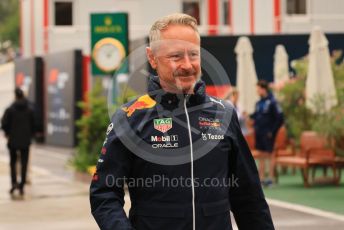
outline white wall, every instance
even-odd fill
[[[274,9],[273,0],[255,0],[254,3],[254,20],[255,34],[270,34],[274,33]]]
[[[13,102],[14,98],[14,84],[15,86],[14,79],[14,66],[13,62],[11,62],[6,64],[0,65],[0,112],[0,116],[2,117],[6,108]]]
[[[44,14],[42,0],[34,0],[34,29],[35,33],[34,40],[35,38],[34,46],[35,44],[35,49],[34,51],[36,56],[39,56],[44,54],[44,48],[43,35],[44,31],[43,22],[43,16]]]
[[[22,0],[22,7],[21,5],[22,13],[21,18],[22,42],[22,49],[23,55],[24,57],[28,57],[31,56],[31,22],[30,5],[30,1],[28,0]]]
[[[250,19],[249,4],[249,0],[232,0],[232,4],[233,10],[232,9],[233,17],[233,28],[234,34],[239,34],[237,35],[245,34],[249,34],[250,32]]]
[[[133,12],[129,17],[129,23],[132,25],[136,25],[142,21],[141,19],[142,13],[140,13],[140,0],[97,0],[96,5],[94,0],[49,0],[49,19],[48,36],[49,52],[55,52],[73,49],[82,49],[86,55],[90,53],[90,31],[89,33],[90,15],[91,12],[112,12],[116,11]],[[44,13],[42,0],[34,0],[34,19],[35,25],[34,30],[35,36],[35,51],[36,55],[44,55],[44,42],[43,38],[44,34],[43,19]],[[73,1],[73,26],[55,26],[54,18],[54,3],[57,1]],[[30,0],[22,0],[23,8],[23,53],[24,57],[28,57],[32,55],[31,50],[31,9]],[[129,33],[131,37],[142,36],[142,32]]]
[[[284,33],[309,33],[314,26],[321,26],[324,31],[330,33],[344,33],[344,0],[326,0],[328,1],[320,0],[307,0],[308,7],[307,9],[308,13],[303,16],[290,16],[286,15],[286,2],[282,1],[282,31]]]
[[[140,4],[140,9],[136,12],[134,13],[141,14],[141,20],[138,24],[138,25],[142,25],[146,28],[144,33],[148,33],[149,29],[153,22],[157,20],[159,18],[168,14],[174,13],[183,11],[182,10],[182,1],[180,0],[167,1],[157,0],[139,0]]]
[[[326,0],[328,1],[320,0],[307,0],[310,1],[312,14],[313,13],[316,14],[330,14],[328,15],[341,14],[343,17],[344,11],[344,1],[342,0]]]
[[[98,12],[129,12],[129,39],[132,40],[147,36],[151,25],[158,18],[167,14],[181,11],[181,4],[180,0],[168,1],[168,7],[166,7],[166,2],[159,0],[97,0],[96,5],[94,0],[74,0],[74,27],[58,27],[52,26],[49,31],[49,42],[50,52],[53,52],[75,48],[78,48],[83,50],[85,54],[90,54],[90,33],[89,29],[90,21],[90,14]],[[53,23],[53,4],[50,5],[50,22]]]
[[[90,52],[90,37],[88,29],[83,27],[72,27],[70,28],[59,28],[51,29],[49,33],[49,52],[51,53],[69,50],[74,49],[82,49],[84,54],[89,54]]]
[[[113,12],[118,11],[125,12],[129,12],[129,39],[133,40],[147,36],[151,24],[158,18],[167,14],[182,11],[182,0],[49,0],[49,21],[50,25],[48,29],[49,45],[49,52],[55,52],[65,50],[78,48],[83,50],[85,54],[90,54],[90,34],[89,30],[90,18],[90,13],[95,12]],[[308,0],[310,13],[303,17],[287,17],[285,13],[286,5],[286,1],[281,0],[282,7],[281,11],[282,17],[281,25],[282,33],[309,33],[311,29],[314,25],[319,25],[323,28],[325,32],[344,32],[344,0]],[[254,12],[255,16],[254,28],[256,34],[274,34],[274,29],[273,0],[255,0]],[[250,34],[250,23],[249,0],[232,0],[233,26],[233,31],[235,35],[245,35]],[[54,27],[54,1],[73,1],[73,27]],[[23,16],[22,14],[23,48],[24,57],[31,57],[31,25],[30,4],[31,0],[22,0]],[[35,26],[34,30],[35,34],[35,47],[36,55],[42,55],[44,52],[43,29],[43,0],[34,0],[35,6]],[[207,33],[208,0],[200,0],[201,6],[201,23],[204,25],[199,28],[201,33]],[[219,35],[224,34],[228,34],[229,28],[222,26],[222,1],[219,0]]]

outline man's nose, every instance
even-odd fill
[[[192,63],[190,58],[188,54],[185,54],[183,59],[182,60],[181,67],[185,69],[189,69],[192,68]]]

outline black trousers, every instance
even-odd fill
[[[18,185],[17,184],[17,173],[16,166],[18,155],[19,154],[20,154],[21,166],[21,180],[19,186],[23,188],[26,182],[27,169],[29,156],[29,148],[19,149],[13,148],[9,148],[10,156],[10,162],[11,180],[12,186]]]

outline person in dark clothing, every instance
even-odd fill
[[[273,182],[274,178],[273,171],[274,171],[273,166],[274,168],[272,157],[275,139],[278,131],[284,122],[283,112],[277,101],[272,93],[269,89],[268,82],[264,80],[259,80],[257,84],[257,92],[261,99],[256,103],[255,111],[250,117],[254,120],[255,140],[255,149],[268,156],[269,164],[269,178],[265,180],[265,158],[260,161],[259,166],[260,177],[263,184],[269,185]]]
[[[15,92],[15,101],[6,109],[1,121],[2,128],[8,141],[7,145],[9,149],[10,157],[11,185],[10,194],[13,194],[16,189],[18,189],[21,195],[24,195],[24,186],[26,182],[27,168],[29,156],[29,149],[34,132],[34,111],[30,106],[28,100],[26,99],[22,90],[16,87]],[[17,181],[17,177],[16,166],[18,153],[20,154],[21,164],[21,180],[19,184]]]
[[[149,62],[159,75],[148,78],[148,93],[124,105],[115,113],[108,128],[106,137],[90,187],[91,212],[101,230],[129,229],[144,230],[231,230],[230,209],[233,213],[240,230],[270,230],[274,229],[270,211],[262,190],[254,160],[241,131],[237,115],[234,108],[231,104],[207,95],[205,91],[205,83],[201,80],[200,49],[200,38],[197,28],[197,21],[191,16],[184,14],[173,14],[162,18],[155,22],[150,31],[150,46],[146,49]],[[124,184],[128,187],[131,203],[129,219],[124,211]]]

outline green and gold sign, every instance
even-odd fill
[[[91,45],[92,67],[92,72],[93,76],[106,75],[110,75],[117,71],[124,73],[128,73],[128,67],[127,63],[122,64],[124,60],[128,53],[128,17],[127,13],[96,13],[91,15]]]

